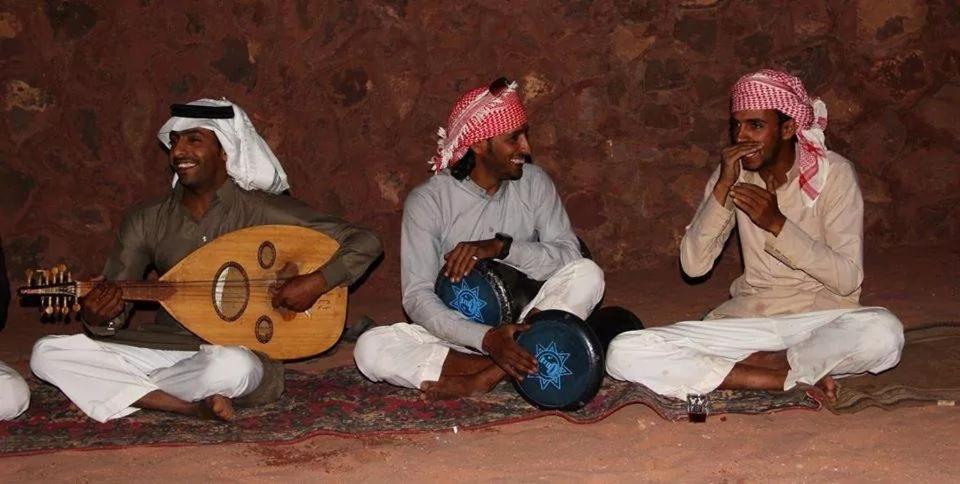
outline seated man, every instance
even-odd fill
[[[402,304],[414,324],[399,323],[370,330],[358,340],[354,355],[359,371],[372,380],[423,390],[428,398],[449,398],[488,391],[507,375],[519,379],[538,371],[536,359],[517,344],[513,337],[525,325],[509,324],[493,328],[472,321],[446,306],[433,290],[441,266],[445,276],[457,283],[480,259],[497,259],[545,283],[520,315],[521,322],[532,310],[561,309],[585,319],[604,294],[603,273],[596,264],[580,255],[578,242],[552,180],[541,168],[528,163],[531,154],[527,136],[527,118],[515,84],[501,79],[489,86],[471,90],[456,103],[445,130],[441,128],[438,153],[431,161],[438,174],[413,190],[405,201],[401,243]]]
[[[886,309],[859,307],[862,278],[863,226],[863,201],[852,163],[824,146],[827,112],[823,101],[809,98],[800,80],[782,72],[765,70],[742,77],[732,88],[731,125],[732,145],[722,151],[721,161],[707,184],[704,198],[680,245],[682,270],[694,278],[709,272],[735,225],[739,231],[745,271],[731,286],[731,298],[701,320],[622,334],[611,343],[606,364],[610,376],[644,384],[657,393],[683,399],[689,394],[703,394],[718,388],[788,390],[798,383],[820,385],[829,400],[835,398],[835,384],[832,377],[887,370],[898,363],[904,340],[901,322]]]
[[[279,194],[288,188],[283,168],[242,110],[229,102],[204,99],[185,105],[173,105],[171,119],[160,129],[159,138],[169,149],[169,163],[175,175],[172,193],[127,213],[114,248],[102,273],[107,282],[99,283],[81,302],[83,323],[92,335],[46,336],[35,344],[30,365],[35,375],[57,386],[87,415],[100,422],[122,417],[144,408],[229,420],[234,414],[232,400],[257,390],[264,375],[264,363],[246,347],[205,344],[161,310],[155,328],[121,329],[132,307],[123,303],[119,287],[109,281],[142,279],[150,265],[163,274],[194,250],[224,234],[247,227],[266,224],[300,225],[325,233],[337,241],[341,247],[321,269],[289,279],[274,290],[274,305],[294,311],[306,311],[327,290],[356,281],[381,251],[381,243],[373,232],[352,225],[334,217],[320,214],[292,197]]]
[[[0,361],[0,420],[9,420],[18,416],[29,407],[30,394],[28,386],[18,372]],[[0,331],[5,327],[8,306],[10,299],[10,288],[6,273],[5,261],[2,246],[2,241],[0,241]]]

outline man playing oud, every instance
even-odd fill
[[[900,320],[885,308],[863,308],[858,304],[863,276],[863,201],[852,163],[826,148],[823,140],[828,116],[824,102],[809,97],[800,80],[783,72],[765,70],[742,77],[732,88],[731,119],[731,145],[722,151],[721,161],[707,184],[704,198],[680,245],[682,270],[694,278],[709,272],[735,226],[738,230],[746,271],[731,285],[732,298],[713,310],[705,319],[621,334],[610,344],[606,370],[615,378],[642,383],[658,393],[679,398],[709,392],[716,388],[788,390],[798,383],[821,386],[829,400],[835,397],[834,377],[887,370],[898,363],[904,340]]]
[[[233,399],[249,394],[265,383],[264,361],[245,347],[205,344],[161,309],[155,325],[124,330],[132,305],[123,302],[121,289],[110,281],[142,279],[149,266],[163,274],[196,249],[226,233],[248,227],[267,224],[297,225],[317,230],[336,240],[341,246],[325,265],[313,272],[292,277],[273,289],[273,306],[299,312],[310,308],[325,291],[354,282],[381,253],[381,243],[374,233],[331,216],[318,214],[305,204],[280,193],[288,189],[285,171],[242,109],[230,102],[206,99],[171,107],[171,119],[159,130],[159,139],[169,150],[168,159],[176,180],[171,194],[128,212],[103,273],[104,279],[81,302],[83,323],[91,335],[47,336],[35,343],[30,364],[35,375],[59,387],[87,416],[102,422],[128,415],[142,408],[229,420],[234,416]]]

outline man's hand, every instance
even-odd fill
[[[114,282],[104,281],[101,276],[92,280],[98,282],[90,292],[81,299],[81,317],[89,326],[101,326],[120,315],[124,308],[124,304],[122,298],[122,290]]]
[[[753,223],[776,236],[778,236],[786,220],[779,208],[773,179],[772,175],[766,179],[766,190],[751,184],[739,183],[730,190],[731,196],[735,205],[750,217]]]
[[[731,187],[736,183],[739,178],[741,168],[740,159],[753,154],[759,154],[762,149],[762,144],[758,142],[743,142],[726,147],[722,150],[721,157],[721,168],[719,177],[714,189],[714,196],[721,205],[725,204],[727,195]]]
[[[530,325],[506,324],[489,330],[485,335],[482,342],[483,350],[488,353],[495,363],[499,366],[509,375],[519,381],[528,375],[536,374],[538,370],[538,361],[516,342],[515,334],[530,329]]]
[[[272,303],[275,308],[285,308],[297,312],[305,311],[314,305],[319,297],[330,289],[327,285],[327,281],[319,271],[296,276],[269,287],[272,295]]]
[[[473,269],[478,260],[493,258],[499,254],[503,247],[503,242],[496,239],[487,239],[487,240],[464,242],[458,243],[456,247],[443,257],[446,261],[442,270],[445,277],[447,277],[454,283],[458,282]]]

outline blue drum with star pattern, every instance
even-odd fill
[[[545,310],[527,318],[526,322],[532,325],[530,329],[517,335],[517,343],[536,358],[538,363],[538,373],[515,383],[518,390],[527,400],[542,409],[576,410],[587,404],[596,396],[603,382],[605,371],[605,353],[612,339],[624,332],[644,329],[641,321],[633,312],[621,307],[611,306],[598,309],[591,314],[585,322],[573,314],[558,310]]]
[[[518,391],[529,401],[539,408],[548,409],[575,410],[589,403],[598,392],[604,377],[604,356],[600,341],[594,331],[585,322],[575,315],[561,310],[545,310],[527,318],[526,322],[532,325],[530,329],[518,334],[517,343],[537,359],[539,369],[537,373],[514,383]]]
[[[467,318],[479,323],[494,326],[515,323],[523,310],[536,295],[543,283],[530,278],[520,271],[508,265],[492,260],[480,260],[464,278],[454,284],[440,272],[435,283],[435,294],[449,307],[458,311]]]

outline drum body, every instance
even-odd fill
[[[539,408],[550,409],[575,410],[587,404],[598,392],[604,376],[603,350],[597,337],[591,328],[575,315],[559,310],[546,310],[526,319],[533,327],[517,335],[517,343],[537,359],[539,370],[537,374],[528,376],[515,384],[519,392],[529,401]]]
[[[513,267],[491,260],[482,260],[477,262],[473,270],[457,283],[453,283],[440,272],[435,283],[435,293],[447,306],[458,311],[466,317],[476,322],[492,326],[515,323],[523,310],[536,295],[543,283],[530,278]]]

